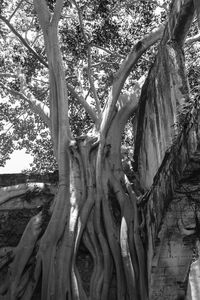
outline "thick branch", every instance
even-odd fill
[[[0,83],[0,87],[1,86],[14,96],[18,97],[29,103],[29,104],[34,112],[40,116],[41,118],[49,128],[51,128],[49,115],[49,109],[46,105],[42,103],[39,100],[35,99],[29,92],[29,95],[27,96],[22,93],[12,89],[6,86],[2,83]]]
[[[48,68],[48,63],[40,56],[36,53],[24,39],[14,28],[10,23],[10,22],[0,15],[0,19],[5,22],[5,23],[10,29],[19,39],[22,43],[46,68]],[[79,97],[79,96],[75,91],[72,86],[68,85],[69,90],[77,100],[81,103],[88,113],[92,119],[97,125],[98,121],[98,120],[95,114],[95,113],[88,103],[85,101],[84,101],[83,97]],[[42,21],[44,24],[44,19],[49,22],[50,16],[47,5],[46,5],[45,1],[41,1],[39,4],[35,3],[43,10],[45,16],[44,18],[41,16]],[[7,77],[16,77],[14,74],[12,75],[8,73],[2,73],[1,75],[0,73],[0,77],[4,78]],[[57,9],[61,9],[61,5],[59,2],[59,7],[58,5]],[[47,27],[45,26],[47,25],[43,24],[45,28]],[[55,14],[58,14],[58,10],[57,13]],[[17,96],[21,96],[21,93],[20,95]],[[50,120],[47,121],[50,122]]]
[[[118,72],[116,73],[113,85],[113,98],[116,102],[124,83],[131,71],[133,67],[137,62],[138,60],[145,51],[154,44],[160,39],[162,38],[162,35],[164,30],[164,26],[160,26],[160,28],[146,36],[136,44],[128,55],[122,63],[122,64]]]
[[[102,123],[102,131],[104,135],[105,135],[111,121],[112,115],[113,112],[119,96],[125,82],[131,71],[138,60],[147,49],[154,44],[160,39],[162,38],[163,30],[164,32],[164,26],[159,26],[161,27],[157,30],[151,33],[136,44],[123,62],[118,72],[116,73],[112,88],[112,91],[110,96],[106,104],[103,118]]]
[[[45,0],[34,0],[34,6],[38,15],[40,24],[41,25],[44,37],[46,51],[48,60],[49,70],[50,99],[51,128],[52,137],[54,146],[54,150],[57,158],[59,170],[59,182],[68,186],[69,184],[69,156],[67,151],[69,143],[72,138],[72,134],[70,130],[69,120],[68,113],[68,98],[67,89],[63,64],[62,57],[59,45],[58,32],[58,28],[57,18],[61,9],[62,1],[59,0],[55,17],[55,23],[48,22],[48,20],[44,21],[44,13],[41,9],[41,3],[47,11],[47,8]]]
[[[39,21],[42,28],[46,33],[46,31],[50,22],[51,17],[47,4],[45,0],[39,0],[41,1],[34,0],[34,6],[38,14]]]
[[[64,0],[56,0],[56,4],[54,10],[53,19],[52,17],[52,22],[53,26],[57,26],[58,23],[60,18],[63,6]]]

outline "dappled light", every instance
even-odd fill
[[[192,200],[184,190],[193,185],[188,178],[199,172],[199,132],[198,79],[194,78],[197,71],[190,61],[193,52],[199,18],[199,7],[194,0],[173,0],[169,6],[169,1],[116,1],[56,0],[10,1],[4,0],[0,9],[0,49],[3,54],[0,60],[0,111],[0,128],[1,150],[0,165],[4,166],[14,150],[26,149],[34,158],[29,170],[23,171],[28,175],[48,172],[59,176],[55,185],[35,183],[25,179],[21,184],[0,188],[0,209],[27,209],[35,211],[29,219],[19,241],[0,249],[0,293],[5,300],[127,300],[134,298],[138,300],[173,299],[185,296],[187,283],[188,259],[177,258],[175,266],[172,254],[184,244],[182,252],[190,257],[192,252],[187,243],[195,243],[198,224],[198,209],[194,192]],[[192,264],[189,279],[191,295],[199,296],[196,281],[199,274],[199,266]],[[176,199],[178,193],[184,195],[184,199]],[[184,277],[179,274],[180,261]],[[186,63],[183,48],[188,51]],[[175,281],[172,290],[170,286],[172,277]],[[171,214],[170,206],[177,208]],[[186,217],[186,209],[179,210],[181,206],[188,208]],[[182,184],[186,175],[187,185]],[[193,219],[186,224],[191,214]],[[159,282],[157,275],[163,278]]]

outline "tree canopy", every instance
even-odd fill
[[[59,25],[59,37],[64,65],[69,97],[69,114],[71,130],[75,136],[84,135],[90,128],[108,98],[110,88],[123,60],[127,57],[133,47],[138,44],[143,37],[158,29],[166,21],[167,4],[162,5],[154,1],[150,3],[146,1],[76,1],[65,1]],[[44,48],[44,41],[32,1],[2,1],[0,18],[1,24],[1,62],[0,67],[1,101],[1,165],[3,166],[14,149],[20,149],[24,147],[35,157],[34,170],[53,170],[57,167],[53,156],[52,145],[48,127],[49,90],[47,58]],[[139,61],[125,83],[124,91],[130,93],[135,87],[140,89],[141,83],[153,61],[156,50],[156,45],[147,51]],[[49,12],[53,13],[55,1],[48,1]],[[126,140],[130,140],[127,135]],[[44,109],[45,113],[40,109]]]
[[[34,169],[38,171],[59,169],[58,191],[49,208],[43,207],[39,213],[30,220],[17,247],[12,251],[13,259],[7,276],[0,291],[8,300],[23,299],[31,299],[40,281],[40,295],[42,300],[59,299],[96,299],[110,299],[113,281],[115,286],[113,299],[124,300],[132,298],[144,300],[148,299],[150,277],[153,248],[152,239],[161,221],[156,219],[155,210],[159,216],[167,196],[171,191],[171,177],[160,192],[143,207],[142,199],[153,190],[153,181],[160,173],[160,166],[166,164],[165,155],[177,133],[177,122],[186,117],[184,110],[191,112],[199,97],[198,83],[199,61],[198,50],[199,32],[199,1],[187,0],[181,1],[175,0],[171,3],[160,1],[123,1],[105,0],[101,1],[61,0],[52,1],[40,0],[2,1],[0,14],[1,30],[0,49],[2,54],[0,69],[1,103],[1,164],[3,165],[13,150],[26,147],[27,151],[35,155]],[[84,279],[78,268],[77,257],[82,246],[92,266],[90,274],[89,286],[85,287]],[[124,172],[121,156],[124,147],[129,158],[135,147],[136,168],[130,181]],[[192,97],[188,85],[185,64],[191,85]],[[187,62],[184,61],[183,47],[185,47]]]

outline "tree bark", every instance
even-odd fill
[[[58,46],[57,25],[62,7],[63,1],[57,0],[53,18],[49,12],[45,0],[35,0],[34,2],[43,32],[47,54],[49,70],[50,92],[50,106],[51,128],[55,153],[58,161],[59,171],[59,187],[53,206],[51,207],[52,215],[47,227],[44,232],[42,225],[45,219],[46,211],[43,211],[30,221],[17,248],[13,253],[14,257],[2,290],[7,300],[27,300],[31,299],[39,283],[41,283],[40,300],[109,300],[113,299],[124,300],[136,299],[141,300],[148,300],[148,289],[146,255],[141,233],[143,219],[137,209],[137,199],[129,181],[123,172],[120,149],[122,133],[128,117],[135,112],[137,103],[135,96],[124,97],[120,94],[123,84],[133,65],[132,60],[139,59],[136,46],[127,64],[123,65],[120,77],[114,81],[120,85],[112,94],[105,107],[98,135],[86,136],[73,139],[69,130],[67,92],[64,73],[60,51]],[[177,23],[173,28],[167,25],[161,45],[166,42],[166,36],[175,37],[180,49],[194,11],[192,1],[188,0],[182,1],[185,5],[182,12],[179,0],[176,0],[170,23]],[[89,286],[85,284],[85,280],[79,261],[81,249],[84,249],[85,257],[91,267],[88,280]],[[186,19],[186,25],[181,23],[182,17],[189,6],[191,15]],[[140,108],[141,119],[145,119],[147,113]],[[140,139],[137,145],[140,149],[142,143]],[[184,25],[180,31],[180,23]],[[145,42],[153,43],[151,39]],[[174,50],[169,45],[169,51]]]

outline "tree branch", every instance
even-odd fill
[[[27,184],[18,184],[20,185],[11,186],[3,188],[0,189],[0,205],[1,205],[7,201],[12,199],[13,198],[24,194],[28,191],[28,187]]]
[[[138,60],[141,56],[148,48],[154,44],[160,39],[162,38],[162,35],[164,31],[164,26],[161,25],[160,28],[146,36],[135,45],[122,63],[120,68],[116,74],[115,77],[113,84],[113,99],[118,98],[118,97],[123,86],[134,65],[136,64]]]
[[[21,0],[16,7],[14,11],[9,18],[9,23],[11,19],[15,14],[20,7],[23,2],[25,1],[23,0]]]
[[[78,95],[78,93],[76,93],[73,87],[69,84],[67,84],[67,87],[72,96],[81,104],[89,115],[96,125],[98,125],[99,120],[98,119],[94,111],[90,105],[86,102],[83,96]]]
[[[82,16],[82,14],[78,5],[76,1],[77,0],[72,0],[72,1],[74,4],[77,10],[80,24],[83,36],[84,39],[87,45],[89,45],[90,42],[89,41],[85,33],[83,21]]]
[[[195,35],[186,39],[185,44],[190,44],[197,41],[200,41],[200,33],[199,33]]]
[[[101,126],[103,134],[106,134],[106,132],[109,126],[109,124],[111,120],[112,114],[116,104],[121,91],[126,80],[134,66],[137,62],[138,60],[147,49],[154,44],[160,39],[161,39],[164,31],[164,27],[162,24],[159,29],[153,32],[146,36],[135,45],[122,63],[120,68],[116,74],[115,73],[114,81],[112,87],[111,94],[108,100],[105,104],[104,109],[104,114]]]
[[[19,39],[22,43],[47,69],[48,67],[48,63],[32,49],[29,45],[24,39],[14,28],[7,19],[0,15],[0,18],[10,29]],[[75,91],[75,89],[71,86],[67,84],[67,86],[70,92],[79,102],[85,108],[87,112],[90,116],[93,121],[97,124],[98,122],[98,120],[92,108],[84,99],[84,98],[79,96]],[[39,7],[44,8],[46,16],[46,22],[48,21],[49,23],[49,18],[48,16],[50,15],[48,9],[47,5],[46,5],[45,1],[42,0],[39,4]],[[0,76],[1,78],[10,77],[16,77],[16,75],[7,73],[1,73]],[[38,5],[37,2],[36,5]],[[38,1],[33,1],[36,2]]]
[[[39,21],[42,28],[45,32],[47,31],[49,23],[50,23],[51,16],[46,2],[45,0],[39,0],[41,1],[34,0],[34,6],[38,14]]]
[[[9,28],[18,38],[22,43],[36,58],[44,65],[48,68],[48,64],[44,61],[42,57],[37,54],[30,46],[26,41],[15,29],[7,19],[1,15],[0,14],[0,18]]]
[[[122,55],[118,53],[114,52],[113,52],[110,50],[106,48],[96,45],[92,44],[91,47],[94,47],[104,51],[109,54],[120,58],[123,59],[125,58],[125,55]]]
[[[197,18],[198,26],[200,30],[200,4],[199,0],[193,0],[195,9],[196,10]]]
[[[4,73],[0,73],[0,78],[6,78],[4,77],[9,78],[16,78],[17,77],[16,74]]]
[[[96,105],[96,107],[99,117],[101,117],[101,111],[100,102],[97,93],[92,76],[91,63],[91,47],[90,42],[88,39],[86,34],[85,33],[84,25],[83,23],[82,14],[78,5],[76,1],[77,0],[72,0],[76,8],[78,13],[79,21],[81,28],[81,32],[82,30],[83,37],[88,48],[88,77],[91,89],[93,93]]]
[[[42,103],[39,100],[35,99],[29,92],[28,96],[27,96],[22,93],[8,87],[2,83],[0,81],[0,86],[7,90],[10,93],[14,96],[18,97],[22,99],[30,105],[33,111],[41,117],[41,118],[50,129],[51,127],[50,120],[49,115],[50,117],[49,109],[46,105]]]
[[[54,25],[52,26],[57,26],[60,18],[63,6],[64,0],[56,0],[55,9],[54,7],[54,12],[51,23]]]
[[[97,93],[94,83],[92,76],[92,72],[91,59],[91,48],[92,47],[88,46],[88,76],[90,84],[91,89],[93,93],[96,105],[97,111],[99,116],[101,116],[101,110],[100,103]]]

